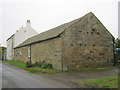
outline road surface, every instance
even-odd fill
[[[3,63],[2,66],[2,88],[68,88],[70,87],[62,83],[61,82],[46,78],[42,76],[40,76],[36,74],[31,73],[27,71],[19,69],[19,68],[12,66],[8,64]],[[0,61],[0,65],[1,67],[1,63]]]

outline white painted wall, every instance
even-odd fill
[[[33,36],[38,34],[31,26],[30,22],[27,22],[25,27],[21,27],[15,34],[15,43],[14,47],[18,46],[20,44],[27,39]]]
[[[15,34],[13,35],[15,36],[10,37],[8,41],[7,42],[7,59],[9,60],[13,60],[14,58],[14,48],[20,44],[27,39],[33,36],[38,34],[39,33],[35,31],[31,26],[30,20],[27,20],[26,26],[24,27],[19,28],[19,30],[17,30]]]
[[[7,41],[7,60],[13,60],[14,58],[13,59],[14,52],[14,48],[13,50],[14,44],[14,35],[12,35]]]

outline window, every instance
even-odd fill
[[[107,44],[106,46],[108,47],[110,45]]]
[[[104,55],[104,53],[99,53],[99,55]]]
[[[19,53],[21,56],[21,51]]]
[[[98,31],[97,34],[100,34]]]
[[[30,46],[28,49],[28,57],[30,57]]]
[[[82,44],[78,44],[81,46],[82,46]]]
[[[73,46],[73,44],[70,45]]]
[[[90,53],[94,53],[94,51],[90,51]]]
[[[96,29],[92,29],[93,33],[95,30]]]

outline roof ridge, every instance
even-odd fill
[[[68,22],[55,27],[56,28],[53,28],[38,34],[34,36],[29,38],[20,44],[16,47],[14,48],[17,48],[23,46],[29,45],[33,43],[38,42],[45,40],[47,40],[51,38],[59,36],[59,35],[72,25],[73,25],[78,22],[83,18],[90,14],[94,14],[91,12],[88,13],[81,17],[70,21]]]

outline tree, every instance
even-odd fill
[[[2,47],[2,51],[4,51],[6,48],[7,47]]]
[[[116,48],[120,48],[120,39],[117,38],[116,41]]]

